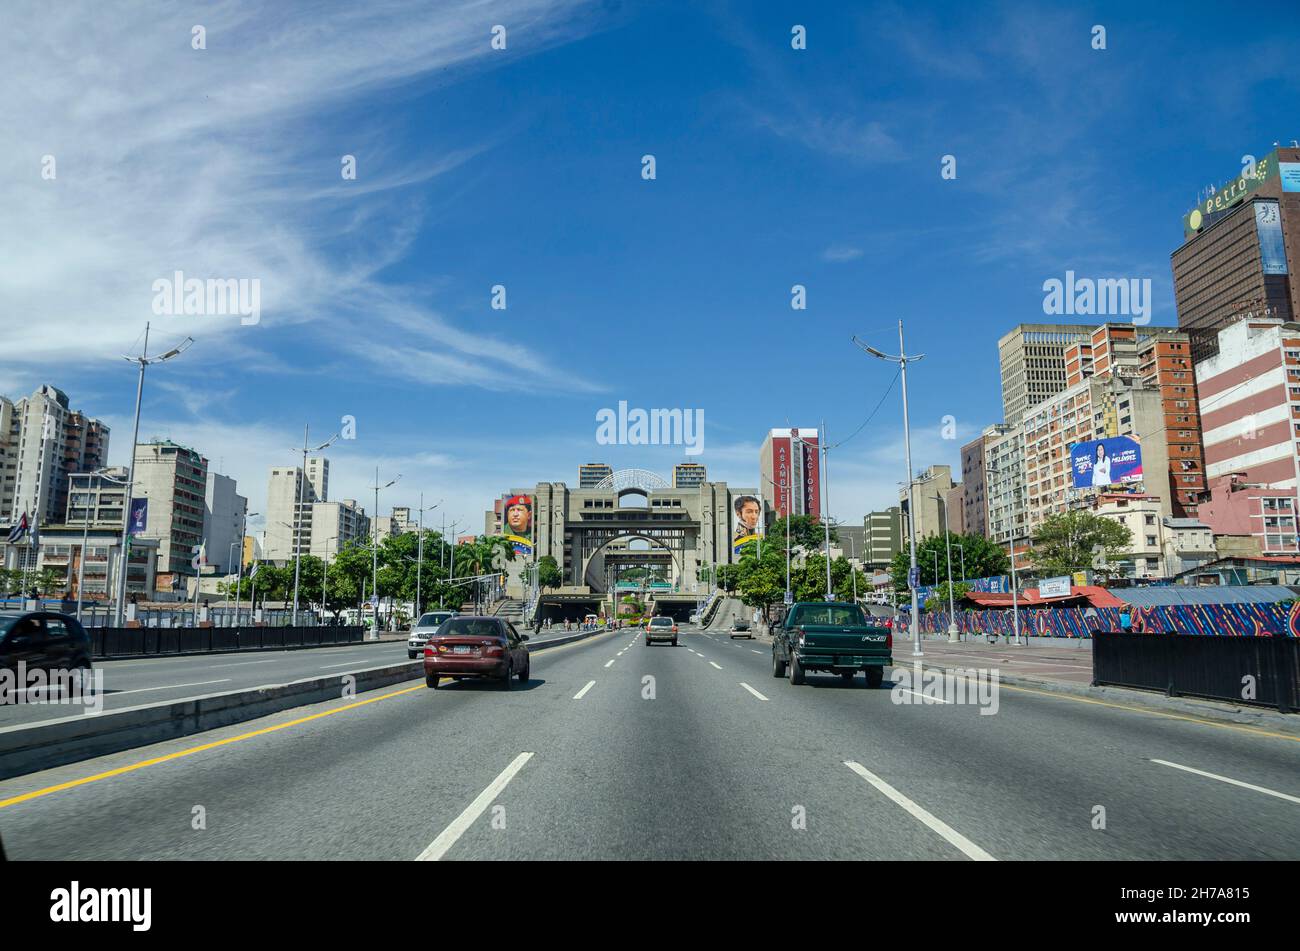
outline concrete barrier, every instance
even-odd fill
[[[257,719],[292,708],[341,699],[345,676],[354,676],[357,694],[424,677],[423,662],[416,660],[289,682],[133,707],[95,715],[86,714],[0,728],[0,780]],[[608,631],[608,627],[591,631],[576,632],[544,641],[527,642],[531,653],[592,637]]]

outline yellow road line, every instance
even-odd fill
[[[420,684],[315,714],[168,754],[100,773],[26,793],[0,801],[0,808],[6,807],[45,796],[55,792],[77,787],[190,755],[306,723],[383,700],[419,690],[427,689],[424,684]]]
[[[56,792],[81,786],[240,741],[309,722],[386,699],[412,692],[427,689],[423,684],[403,689],[283,723],[179,751],[126,766],[37,790],[0,801],[0,808],[6,807],[39,798]],[[598,637],[615,632],[611,630],[578,641],[548,649],[542,653],[549,654],[566,648],[592,644]]]

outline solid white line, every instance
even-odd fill
[[[119,696],[131,693],[183,688],[215,684],[219,683],[230,682],[230,678],[224,679],[191,683],[160,686],[147,688],[138,688],[122,691],[116,691],[106,695],[111,696]]]
[[[1158,759],[1151,759],[1152,762],[1220,781],[1229,784],[1248,789],[1295,803],[1300,804],[1300,797],[1294,796],[1223,776],[1179,764]]]
[[[912,694],[923,699],[928,703],[932,702],[937,703],[942,703],[946,704],[950,702],[946,699],[934,696],[926,696],[919,692],[907,688],[897,687],[900,691]]]
[[[746,683],[740,681],[740,685],[751,694],[758,699],[762,701],[768,701],[768,698],[756,690]]]
[[[715,662],[710,661],[709,663],[714,667],[719,670],[723,669],[722,667]]]
[[[286,659],[282,657],[263,660],[249,661],[228,664],[210,665],[214,668],[241,666],[274,662],[281,659]]]
[[[973,860],[982,861],[996,861],[991,855],[936,817],[855,761],[843,761],[845,765],[864,779],[906,811]]]
[[[762,654],[764,652],[750,648],[751,652],[758,654]]]
[[[572,699],[579,700],[594,686],[596,682],[595,680],[591,680],[575,694]]]
[[[605,668],[608,668],[614,664],[616,657],[615,659],[611,659],[605,664]]]
[[[457,818],[417,857],[416,861],[438,861],[459,839],[497,797],[534,754],[530,752],[521,752]]]

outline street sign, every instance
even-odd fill
[[[784,593],[784,604],[788,606],[793,604],[793,596],[792,591],[786,590]]]
[[[908,580],[908,587],[914,589],[918,587],[920,578],[919,567],[914,566],[909,569]]]

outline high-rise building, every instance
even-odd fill
[[[158,573],[193,575],[192,562],[196,549],[203,541],[208,474],[208,460],[195,451],[168,441],[137,445],[135,458],[133,498],[148,500],[146,528],[137,536],[159,540]]]
[[[950,534],[965,534],[966,530],[964,519],[964,506],[963,502],[964,488],[963,484],[956,484],[945,494],[943,514],[944,526]]]
[[[1190,336],[1184,333],[1169,332],[1150,336],[1140,345],[1138,370],[1141,383],[1160,392],[1164,418],[1164,437],[1168,450],[1168,493],[1175,518],[1182,519],[1196,515],[1198,499],[1206,488],[1202,435],[1202,420],[1195,374],[1190,351]]]
[[[306,477],[301,467],[272,467],[268,485],[265,536],[262,557],[273,562],[283,563],[293,558],[300,544],[305,551],[305,539],[309,532],[311,504],[326,500],[317,494],[316,484]],[[316,472],[327,476],[328,466],[317,466]]]
[[[307,478],[311,487],[312,501],[329,501],[328,487],[329,479],[329,461],[326,457],[318,457],[307,458],[306,467]]]
[[[1239,175],[1203,198],[1183,219],[1185,241],[1171,256],[1179,328],[1189,333],[1193,361],[1199,363],[1216,353],[1219,330],[1240,319],[1273,318],[1285,321],[1300,318],[1300,283],[1295,276],[1300,265],[1300,147],[1278,148]]]
[[[593,488],[606,478],[612,475],[613,469],[607,464],[595,462],[584,463],[579,466],[579,488]]]
[[[218,574],[235,573],[242,550],[241,540],[244,534],[247,511],[247,499],[236,491],[236,480],[218,473],[209,472],[206,484],[203,541],[208,565],[213,566]]]
[[[411,517],[411,511],[409,507],[394,507],[388,516],[375,516],[374,521],[376,534],[379,542],[393,535],[398,535],[417,530],[417,526]]]
[[[900,506],[892,506],[880,511],[873,511],[864,517],[865,538],[862,557],[867,566],[876,569],[884,569],[888,568],[894,556],[903,550],[904,531],[902,510]]]
[[[1217,332],[1216,354],[1195,365],[1205,449],[1205,473],[1211,483],[1231,473],[1241,473],[1243,482],[1268,488],[1296,490],[1300,448],[1300,324],[1269,320],[1237,322]]]
[[[912,497],[916,512],[908,511],[908,492],[905,486],[899,489],[900,506],[914,521],[915,534],[918,541],[931,535],[942,534],[944,530],[943,510],[950,491],[956,486],[951,477],[951,467],[944,465],[934,465],[917,475],[914,481]]]
[[[785,517],[790,514],[820,517],[820,463],[818,449],[818,431],[814,429],[773,429],[767,434],[760,451],[760,492],[768,507],[776,512],[778,517]]]
[[[1023,423],[1026,528],[1030,533],[1049,516],[1091,504],[1101,487],[1075,488],[1071,460],[1071,448],[1078,443],[1122,435],[1138,438],[1145,490],[1160,499],[1162,516],[1173,515],[1173,502],[1167,476],[1169,461],[1162,396],[1158,389],[1146,387],[1132,377],[1114,376],[1088,378],[1026,411]]]
[[[1067,386],[1066,351],[1071,345],[1090,341],[1095,324],[1019,324],[998,341],[1004,418],[1007,424],[1019,424],[1026,409],[1063,390]]]
[[[965,533],[987,536],[989,520],[987,491],[988,473],[988,460],[985,449],[990,442],[1006,434],[1012,427],[1001,423],[986,428],[978,438],[962,447],[961,452],[962,476],[962,523]]]
[[[120,531],[124,519],[126,482],[128,471],[126,467],[114,467],[99,473],[74,473],[69,475],[69,496],[65,522],[71,526],[90,524],[91,528],[116,528]]]
[[[672,482],[673,488],[692,488],[700,485],[707,481],[706,466],[699,463],[684,462],[674,465]]]
[[[307,529],[303,538],[303,554],[310,554],[323,560],[333,558],[342,548],[355,541],[368,541],[371,533],[371,520],[355,500],[342,500],[333,502],[315,502],[310,505]]]
[[[991,437],[984,446],[988,519],[987,537],[1004,544],[1011,542],[1016,549],[1027,547],[1029,532],[1028,527],[1024,437],[1022,426],[1015,426]]]
[[[24,514],[40,524],[60,522],[67,511],[70,473],[95,471],[105,465],[110,431],[102,422],[70,409],[67,395],[53,386],[43,385],[29,396],[12,402],[0,396],[0,524],[13,524]]]

